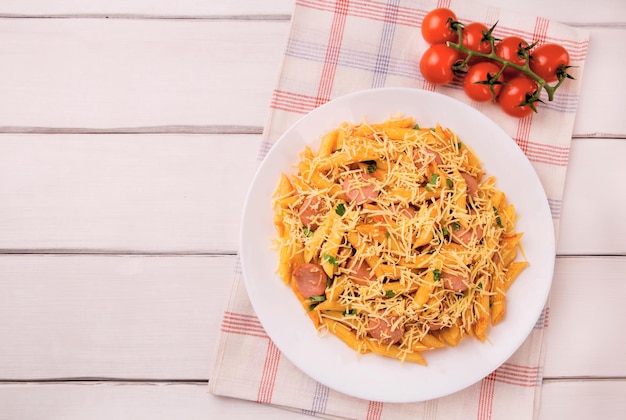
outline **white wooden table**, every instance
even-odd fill
[[[229,295],[235,261],[241,206],[255,167],[255,159],[287,35],[293,0],[141,0],[47,1],[39,0],[3,0],[0,4],[0,419],[115,419],[306,418],[280,409],[208,395],[207,387],[221,315]],[[503,0],[485,0],[489,3],[590,29],[591,37],[568,171],[551,308],[541,419],[626,418],[626,221],[626,164],[626,119],[623,115],[626,81],[623,72],[626,37],[626,3],[622,0],[527,0],[514,3]]]

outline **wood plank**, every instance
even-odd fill
[[[182,125],[198,126],[227,125],[260,127],[265,124],[271,92],[275,85],[289,28],[289,21],[171,20],[51,19],[1,19],[0,24],[0,54],[11,66],[0,66],[3,100],[0,104],[0,131],[30,127],[113,129],[123,127]],[[611,70],[622,65],[622,57],[616,54],[626,36],[626,27],[592,27],[588,64],[585,69],[579,109],[574,132],[578,136],[626,136],[626,121],[610,112],[604,112],[605,103],[619,103],[619,94],[626,90],[626,79],[615,77]]]
[[[0,208],[0,249],[31,250],[142,252],[234,252],[237,248],[240,216],[248,186],[256,169],[255,160],[260,140],[259,135],[4,135],[0,137]]]
[[[87,418],[91,420],[160,420],[183,419],[187,420],[230,419],[288,420],[295,419],[310,419],[309,416],[256,403],[213,396],[207,392],[207,384],[163,383],[84,382],[82,383],[48,383],[44,384],[26,383],[0,384],[0,405],[3,409],[0,417],[4,419],[36,420],[43,419],[83,420]]]
[[[600,376],[611,377],[626,376],[626,359],[624,355],[624,347],[626,340],[620,332],[626,330],[626,319],[623,315],[623,306],[622,297],[626,295],[626,282],[623,281],[626,270],[626,257],[570,257],[557,259],[551,297],[551,310],[548,317],[547,349],[544,373],[546,377],[587,376]]]
[[[282,48],[286,40],[289,22],[226,21],[67,19],[2,19],[0,23],[0,56],[11,66],[0,66],[3,99],[0,103],[1,126],[10,126],[111,128],[174,125],[249,125],[262,126],[265,121],[272,88],[280,67]]]
[[[6,134],[0,136],[0,238],[0,251],[115,252],[233,253],[237,251],[240,216],[247,191],[255,170],[260,135],[193,135],[189,134],[155,135],[78,135]],[[559,254],[626,254],[626,224],[614,222],[626,214],[626,195],[615,193],[616,180],[623,179],[625,167],[620,160],[626,153],[626,141],[607,139],[576,139],[573,143],[562,209],[561,234],[557,250]]]
[[[615,420],[623,419],[626,408],[626,381],[620,380],[595,381],[590,380],[582,380],[578,381],[557,381],[544,383],[539,418],[543,420],[562,419],[592,419]]]
[[[270,419],[274,420],[311,419],[307,415],[253,402],[213,396],[207,393],[206,384],[168,383],[149,383],[97,382],[93,383],[50,383],[46,384],[26,383],[0,384],[0,404],[7,419],[36,420],[43,418],[61,418],[65,420],[102,419],[162,420],[178,418],[203,420],[216,418],[231,419]],[[568,419],[588,419],[621,420],[626,409],[626,380],[585,380],[581,381],[546,382],[543,386],[539,420]]]
[[[264,15],[277,18],[277,15],[289,15],[293,8],[293,0],[265,0],[261,2],[257,0],[208,1],[187,0],[180,0],[173,2],[166,0],[135,0],[131,2],[120,0],[94,1],[87,2],[71,0],[64,0],[52,2],[44,2],[37,0],[5,0],[0,8],[0,16],[98,16],[121,17],[131,16],[139,18],[152,17],[168,18],[166,17],[187,18]]]
[[[52,2],[44,2],[36,0],[4,0],[0,11],[0,15],[37,16],[76,16],[87,15],[184,17],[199,17],[231,15],[256,15],[291,14],[294,0],[266,0],[262,2],[254,0],[238,0],[219,2],[206,2],[191,0],[180,0],[175,3],[165,0],[136,0],[132,2],[117,0],[83,2],[71,0],[63,0]],[[593,2],[579,2],[573,7],[571,0],[528,0],[522,3],[512,3],[506,0],[485,0],[481,2],[525,14],[539,15],[557,21],[573,24],[603,24],[609,22],[623,22],[623,16],[626,16],[626,5],[619,0],[600,0]]]
[[[0,337],[0,379],[27,380],[69,378],[118,378],[204,380],[210,376],[221,316],[230,294],[236,256],[142,256],[0,255]],[[578,377],[583,376],[626,377],[626,360],[623,356],[624,336],[614,332],[626,329],[626,321],[619,313],[626,290],[623,275],[626,270],[626,257],[559,257],[557,263],[549,320],[546,377]],[[589,279],[601,281],[607,293],[589,293]],[[583,316],[580,308],[594,308]],[[612,322],[597,322],[608,318]]]
[[[0,299],[0,379],[90,378],[207,379],[211,369],[221,317],[229,296],[235,267],[235,256],[198,257],[190,256],[165,257],[108,256],[1,256],[0,261]]]
[[[560,231],[557,250],[558,254],[615,254],[622,255],[626,254],[626,225],[621,222],[621,215],[626,214],[626,197],[619,185],[624,176],[623,172],[626,168],[621,160],[626,150],[626,141],[614,139],[601,139],[591,140],[575,139],[572,145],[561,212]]]
[[[620,24],[620,27],[598,29],[590,28],[590,38],[583,76],[583,80],[573,133],[578,136],[621,137],[625,134],[626,121],[620,121],[614,116],[607,116],[612,113],[605,111],[607,104],[619,104],[622,99],[620,93],[626,91],[626,82],[614,84],[615,77],[612,70],[614,65],[623,65],[624,61],[621,56],[613,58],[609,57],[613,49],[609,44],[616,42],[622,43],[626,41],[626,27]],[[594,123],[592,119],[602,118]],[[626,2],[622,2],[622,6],[626,5]],[[599,117],[603,113],[604,117]],[[598,107],[602,109],[593,109]]]

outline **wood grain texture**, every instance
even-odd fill
[[[91,16],[118,18],[124,17],[141,18],[184,18],[188,19],[230,17],[266,16],[276,19],[290,14],[293,8],[293,0],[268,0],[261,2],[257,0],[208,1],[191,0],[179,0],[174,3],[167,0],[135,0],[131,2],[120,0],[98,1],[85,2],[78,0],[64,0],[52,2],[43,2],[36,0],[6,0],[0,7],[0,16],[64,16],[68,17]]]
[[[204,380],[210,376],[222,313],[228,300],[234,275],[236,256],[150,256],[0,255],[0,337],[0,380],[15,379],[26,380],[72,378],[98,378]],[[546,377],[579,377],[583,376],[626,377],[626,360],[623,356],[624,336],[613,332],[626,329],[626,320],[620,316],[621,301],[626,292],[622,273],[626,271],[626,257],[558,257],[552,295],[546,367]],[[596,316],[583,316],[580,311],[581,301],[588,308],[595,308],[613,322],[599,322]],[[601,279],[609,293],[589,293],[589,278]],[[580,332],[593,332],[593,340],[589,335]]]
[[[0,199],[0,248],[7,250],[26,250],[31,249],[100,252],[147,252],[234,253],[237,249],[240,216],[248,186],[256,169],[255,160],[260,140],[258,135],[130,135],[0,135]]]
[[[236,257],[198,257],[188,256],[166,257],[106,256],[0,256],[0,337],[0,379],[100,378],[155,379],[207,379],[211,370],[215,345],[222,314],[229,297]]]
[[[190,18],[222,16],[240,16],[261,15],[265,16],[288,15],[293,11],[294,0],[266,0],[262,2],[254,0],[235,0],[222,2],[190,0],[180,0],[174,3],[166,0],[136,0],[132,2],[121,0],[96,1],[86,2],[78,0],[63,0],[52,2],[43,2],[36,0],[4,0],[0,8],[0,16],[81,16],[85,15],[121,17],[132,16],[137,18],[146,17],[181,17]],[[558,21],[573,24],[592,24],[623,23],[626,15],[626,5],[620,0],[599,0],[592,2],[582,2],[573,7],[570,0],[528,0],[519,4],[504,0],[484,0],[480,3],[489,4],[525,14],[531,13]]]
[[[623,177],[624,166],[622,160],[626,142],[622,139],[603,139],[589,140],[575,139],[572,144],[561,212],[560,231],[558,240],[557,253],[575,255],[593,254],[600,255],[626,255],[626,224],[617,222],[626,211],[626,195],[618,185]]]
[[[218,397],[209,394],[205,383],[151,383],[141,382],[135,383],[113,382],[78,382],[80,383],[16,384],[0,384],[0,420],[38,420],[43,418],[53,420],[83,420],[87,418],[91,420],[163,420],[178,419],[193,420],[222,419],[247,419],[272,420],[311,419],[309,416],[250,402]]]
[[[572,257],[557,259],[551,297],[551,309],[548,320],[547,348],[544,373],[546,377],[565,377],[569,376],[586,377],[598,376],[603,377],[626,377],[626,360],[624,348],[626,341],[619,332],[626,331],[626,319],[623,315],[622,297],[626,295],[626,283],[623,276],[626,271],[626,257]]]
[[[207,393],[207,385],[200,383],[138,383],[106,382],[84,383],[20,384],[0,384],[0,404],[3,408],[0,419],[38,420],[42,418],[50,419],[81,420],[88,418],[94,420],[107,420],[113,418],[117,420],[166,420],[183,418],[187,420],[226,419],[265,419],[278,420],[311,419],[311,417],[300,413],[279,409],[266,405],[214,396]],[[626,380],[604,381],[588,381],[546,382],[543,387],[539,420],[570,419],[588,419],[621,420],[626,409]]]
[[[0,131],[28,130],[33,127],[111,129],[172,125],[195,126],[226,125],[263,127],[265,123],[272,89],[276,81],[289,28],[289,21],[169,20],[45,19],[2,19],[0,23],[0,38],[9,40],[0,44],[0,56],[10,62],[11,66],[0,66],[0,88],[4,93],[0,105]],[[605,112],[605,103],[618,103],[620,93],[626,91],[626,79],[616,77],[611,69],[619,68],[622,58],[617,52],[626,38],[626,27],[591,27],[591,40],[574,131],[575,136],[612,137],[626,135],[626,120],[611,112]]]
[[[0,66],[0,87],[4,93],[0,105],[0,126],[43,127],[81,127],[104,128],[176,125],[264,125],[271,90],[279,70],[283,45],[286,41],[289,22],[235,21],[63,19],[5,19],[0,21],[0,38],[9,40],[0,44],[0,56],[11,62],[11,66]]]
[[[622,380],[593,381],[588,380],[581,380],[577,381],[557,381],[545,383],[542,392],[541,406],[539,418],[547,420],[558,419],[592,419],[615,420],[623,419],[626,408],[626,381]]]

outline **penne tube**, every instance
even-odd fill
[[[345,233],[345,229],[340,221],[340,216],[338,216],[336,212],[331,212],[329,219],[331,218],[328,236],[321,248],[321,256],[322,266],[328,277],[331,278],[336,274],[338,264],[336,258]]]
[[[473,328],[475,336],[482,342],[484,342],[486,338],[486,332],[490,322],[490,310],[489,306],[490,300],[490,296],[484,290],[489,287],[487,278],[484,276],[479,284],[483,285],[482,289],[479,293],[474,306],[475,313],[477,314],[477,320]]]
[[[371,339],[365,340],[368,349],[377,354],[388,357],[395,358],[403,359],[410,362],[425,365],[427,365],[426,361],[420,352],[408,352],[399,348],[397,345],[392,345],[390,346],[381,344]]]
[[[513,262],[509,265],[507,270],[504,275],[504,287],[506,292],[513,282],[529,264],[528,262],[523,262]]]
[[[416,132],[412,127],[410,128],[392,127],[382,128],[382,134],[391,140],[403,140],[408,137],[415,136]]]
[[[454,347],[459,343],[462,337],[461,330],[459,326],[455,324],[449,327],[442,329],[438,331],[438,338],[443,341],[449,346]]]
[[[417,217],[422,221],[421,228],[419,232],[415,238],[413,242],[413,248],[417,248],[427,244],[431,242],[433,238],[434,232],[434,218],[436,215],[438,208],[433,204],[427,207],[423,205],[420,209]]]
[[[314,169],[318,171],[325,171],[342,166],[346,166],[355,163],[377,159],[381,156],[382,152],[380,145],[374,140],[364,137],[349,137],[344,143],[342,150],[334,153],[328,157],[323,159],[319,159]]]
[[[335,335],[356,352],[361,354],[366,353],[370,350],[366,343],[362,340],[357,339],[356,334],[348,327],[337,321],[327,318],[323,318],[322,322],[328,329],[331,332]]]
[[[312,236],[306,243],[304,249],[304,262],[308,263],[312,261],[312,259],[319,256],[321,244],[323,243],[327,236],[335,219],[331,214],[327,216],[319,227],[315,231]]]
[[[422,307],[429,299],[430,295],[433,291],[435,287],[437,281],[440,281],[436,277],[439,275],[437,269],[436,269],[429,272],[424,280],[420,285],[413,297],[413,305],[418,309]]]
[[[322,137],[321,143],[317,155],[320,157],[327,157],[331,155],[336,148],[337,140],[339,131],[338,129],[330,132],[326,134]]]
[[[442,348],[446,346],[446,344],[442,341],[433,335],[429,333],[426,333],[419,342],[420,344],[428,349],[433,349]]]
[[[341,315],[345,311],[349,309],[342,304],[337,301],[327,299],[316,306],[315,310],[326,312],[328,311],[335,312]],[[327,314],[330,315],[337,315],[335,314]]]

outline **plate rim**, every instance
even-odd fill
[[[466,388],[479,381],[496,369],[517,351],[531,333],[534,324],[529,324],[523,334],[518,334],[521,338],[498,364],[486,373],[470,381],[465,381],[456,387],[450,387],[449,392],[441,392],[422,397],[410,392],[396,398],[384,396],[378,396],[374,393],[352,392],[344,387],[338,387],[307,367],[296,361],[282,339],[276,339],[276,329],[268,325],[264,309],[252,294],[255,289],[246,263],[247,253],[245,243],[248,234],[246,230],[248,212],[253,191],[271,157],[293,134],[297,127],[323,113],[329,108],[336,107],[360,97],[371,99],[382,94],[394,95],[421,96],[449,103],[462,108],[471,116],[478,118],[492,130],[507,138],[517,149],[534,176],[533,182],[541,187],[537,193],[542,197],[542,218],[549,214],[549,205],[545,190],[532,164],[510,136],[497,124],[479,111],[456,99],[436,92],[427,91],[415,88],[388,87],[361,90],[341,96],[324,104],[301,117],[282,133],[259,164],[247,193],[241,217],[241,226],[239,238],[240,257],[243,281],[251,303],[259,321],[282,354],[298,368],[313,379],[339,392],[355,397],[375,401],[400,403],[424,401],[448,395]],[[551,256],[548,261],[548,266],[544,269],[546,277],[544,291],[537,300],[542,308],[546,305],[553,278],[556,253],[553,221],[550,214],[551,234],[546,234],[548,252]],[[304,144],[317,145],[324,130],[313,134]],[[275,276],[279,286],[287,288],[277,275]],[[405,115],[415,117],[419,122],[419,117],[405,111]],[[276,237],[275,230],[272,238],[267,238],[267,242]],[[314,329],[310,328],[312,335],[317,336]],[[276,179],[273,186],[277,185],[278,179]],[[308,323],[310,324],[308,317],[304,314]],[[388,115],[394,115],[391,110]],[[442,127],[448,125],[442,122]],[[537,318],[542,313],[538,311]],[[328,336],[332,339],[337,337]],[[289,293],[293,294],[289,288]]]

